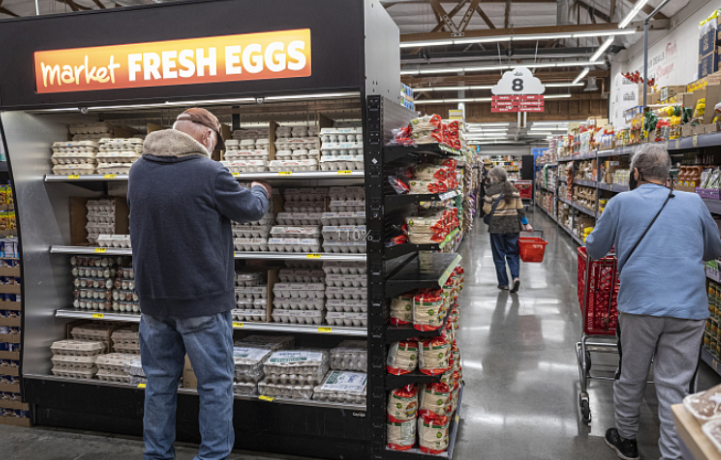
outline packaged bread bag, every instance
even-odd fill
[[[387,361],[387,372],[394,375],[400,375],[407,374],[415,370],[418,364],[419,346],[417,341],[411,340],[392,344],[389,349]]]
[[[450,413],[451,403],[451,387],[444,382],[426,384],[422,389],[420,393],[418,415],[422,416],[430,414],[436,416],[445,416]]]
[[[437,375],[445,373],[451,367],[450,360],[450,345],[445,337],[437,337],[429,340],[419,342],[420,349],[419,366],[419,370],[423,373],[429,375]]]
[[[432,331],[437,330],[443,326],[443,316],[444,310],[443,293],[442,289],[435,289],[422,292],[413,297],[413,327],[420,331]]]
[[[387,412],[388,420],[395,422],[403,422],[416,419],[418,410],[418,387],[414,384],[411,384],[394,390],[389,393]]]
[[[426,415],[418,418],[418,427],[419,447],[422,452],[436,455],[444,452],[449,447],[449,437],[450,417],[444,416],[440,417],[431,415]]]
[[[393,325],[407,325],[412,323],[413,319],[413,293],[405,293],[392,299],[390,307],[390,323]]]

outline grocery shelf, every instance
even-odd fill
[[[387,259],[392,259],[415,252],[422,251],[438,251],[445,248],[456,237],[460,230],[455,228],[442,242],[434,244],[421,244],[405,243],[385,248],[384,251]]]
[[[555,193],[555,190],[550,189],[539,184],[536,184],[536,186],[540,189],[544,190],[551,193]]]
[[[585,246],[581,238],[575,235],[570,229],[559,222],[559,227],[563,229],[575,242],[581,246]]]
[[[386,297],[391,297],[418,288],[435,288],[442,287],[452,272],[460,262],[462,258],[460,255],[451,253],[447,254],[443,253],[419,253],[417,257],[413,257],[398,270],[387,277],[385,292]]]
[[[111,248],[95,247],[73,246],[50,246],[50,254],[61,254],[84,255],[94,255],[98,254],[109,255],[117,255],[121,256],[126,255],[132,255],[132,249],[128,248]]]
[[[715,200],[711,199],[703,198],[703,201],[706,205],[711,213],[717,214],[721,214],[721,201],[719,200]]]
[[[599,189],[601,189],[613,192],[622,192],[629,191],[629,187],[628,185],[618,184],[609,184],[602,182],[598,182],[597,185]]]
[[[718,359],[711,354],[707,349],[702,346],[701,351],[701,359],[713,369],[717,374],[721,375],[721,365]]]
[[[418,205],[422,202],[441,202],[458,196],[462,196],[462,191],[458,190],[453,190],[448,192],[437,194],[414,194],[392,195],[385,196],[384,201],[385,205],[383,210],[388,213],[406,206],[414,204]]]
[[[239,180],[261,180],[265,181],[272,180],[321,180],[326,179],[341,180],[345,179],[362,180],[366,177],[364,171],[344,171],[276,172],[233,173],[234,177]],[[63,175],[45,175],[45,182],[85,182],[108,181],[127,181],[129,176],[126,174],[93,174],[91,175],[77,175],[73,176]]]
[[[537,203],[536,202],[536,206],[541,210],[550,218],[556,223],[558,223],[558,222],[555,216],[547,210],[541,206]]]
[[[354,261],[366,261],[367,257],[366,253],[316,253],[314,254],[306,253],[266,252],[234,252],[235,259],[305,260],[315,260]],[[132,255],[132,249],[128,248],[107,248],[75,246],[51,246],[50,251],[51,254],[95,255],[97,254],[112,255],[124,255],[128,256]]]
[[[299,324],[277,323],[245,322],[233,321],[233,328],[238,330],[266,331],[292,333],[318,334],[363,337],[367,336],[367,328],[345,327],[322,325],[305,325]],[[140,314],[136,313],[95,311],[66,308],[55,311],[55,317],[96,320],[113,321],[132,322],[136,323],[140,322]]]
[[[559,196],[558,199],[562,202],[567,204],[575,209],[576,209],[582,212],[595,218],[599,217],[598,216],[596,212],[587,208],[576,203],[566,199]]]
[[[386,343],[390,344],[393,343],[408,340],[412,338],[427,338],[440,337],[445,329],[450,312],[450,308],[444,317],[442,326],[438,329],[434,331],[420,331],[416,329],[411,325],[396,326],[390,325],[386,330]]]
[[[705,269],[706,277],[709,279],[718,283],[721,283],[721,271],[719,271],[713,268],[706,266]]]
[[[415,146],[402,146],[396,145],[383,147],[383,157],[386,164],[406,157],[413,154],[425,154],[448,155],[460,155],[460,152],[445,145],[437,143],[431,144],[422,144]]]
[[[71,175],[56,175],[51,174],[45,175],[44,182],[90,182],[105,181],[110,182],[127,181],[129,176],[128,174],[93,174]]]
[[[575,184],[590,187],[594,187],[598,186],[596,181],[592,181],[579,179],[574,179],[573,182]]]
[[[400,375],[386,374],[386,390],[391,390],[409,385],[410,384],[422,384],[437,383],[441,381],[442,375],[428,375],[416,370],[408,374]]]

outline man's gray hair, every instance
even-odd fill
[[[631,172],[637,167],[644,180],[652,179],[659,181],[665,181],[669,176],[669,172],[671,168],[671,159],[665,147],[657,144],[647,144],[640,147],[633,156],[631,162]]]
[[[507,181],[507,172],[503,167],[499,165],[492,168],[489,173],[489,176],[494,183],[498,183]]]

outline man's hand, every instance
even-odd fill
[[[266,191],[268,197],[270,200],[272,189],[271,187],[268,183],[264,182],[257,182],[255,181],[251,183],[251,189],[256,186],[260,186],[264,188]]]

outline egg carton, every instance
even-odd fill
[[[126,363],[123,369],[125,374],[133,376],[145,377],[146,376],[143,370],[142,365],[142,361],[136,356],[134,360]]]
[[[95,122],[97,123],[75,124],[69,125],[69,132],[72,134],[84,134],[88,133],[92,134],[103,133],[108,133],[112,132],[113,126],[106,122]]]
[[[312,399],[316,401],[334,403],[347,404],[366,405],[366,395],[356,395],[339,392],[325,392],[321,390],[322,386],[316,386],[314,389],[314,393]]]
[[[284,212],[295,213],[321,214],[325,209],[324,203],[308,202],[290,202],[284,204]]]
[[[98,174],[129,174],[131,166],[131,164],[127,163],[99,163],[97,166],[97,170]]]
[[[332,402],[343,402],[356,404],[360,404],[365,398],[367,390],[368,375],[364,372],[356,372],[341,370],[332,370],[326,375],[321,384],[314,388],[314,399]]]
[[[288,310],[274,309],[271,315],[272,321],[278,323],[305,324],[314,324],[318,325],[323,323],[323,311],[315,310]]]
[[[247,251],[256,252],[254,251],[267,252],[269,249],[268,242],[268,238],[234,238],[234,248],[238,251]]]
[[[53,167],[52,170],[53,174],[58,175],[90,175],[96,173],[96,169],[95,164],[86,163],[84,164],[59,164]]]
[[[281,269],[278,274],[279,280],[283,283],[322,283],[326,275],[325,272],[319,269],[308,270],[292,269]]]
[[[124,301],[113,301],[111,307],[112,311],[127,312],[139,313],[140,311],[139,303],[131,301],[132,302]]]
[[[291,159],[295,160],[299,160],[310,159],[320,160],[321,155],[320,154],[320,150],[316,149],[307,149],[304,148],[293,151],[292,150]]]
[[[142,153],[131,151],[114,151],[102,152],[102,151],[97,154],[96,158],[98,163],[132,163],[139,159]]]
[[[134,290],[135,288],[135,280],[133,279],[128,279],[116,278],[113,283],[114,288],[116,289],[129,290]]]
[[[100,311],[106,311],[111,309],[111,301],[105,300],[91,300],[75,299],[72,304],[74,308],[85,310]]]
[[[275,224],[275,220],[272,211],[269,210],[260,220],[256,221],[252,221],[244,223],[232,222],[233,228],[244,227],[259,227],[266,226],[270,227]]]
[[[258,392],[263,395],[273,397],[300,400],[310,400],[313,392],[313,385],[284,385],[264,383],[258,383]]]
[[[113,345],[113,353],[119,353],[136,355],[140,355],[140,347],[139,343],[117,343]]]
[[[77,326],[76,326],[71,329],[71,335],[74,340],[98,341],[107,342],[109,334],[112,328],[111,325],[99,323],[89,323]]]
[[[75,134],[73,135],[71,140],[74,141],[78,141],[89,140],[98,142],[103,138],[107,137],[107,134],[103,133],[96,133],[92,134],[88,133],[83,133],[81,134]]]
[[[112,293],[112,300],[117,301],[133,301],[137,302],[139,299],[138,295],[135,291],[129,290],[121,290],[115,289]]]
[[[125,150],[142,151],[143,143],[143,139],[137,138],[112,138],[104,137],[99,140],[98,144],[100,150],[118,150],[120,151]]]
[[[322,233],[324,241],[357,241],[364,240],[366,236],[366,225],[360,225],[358,226],[323,226]]]
[[[318,262],[313,261],[301,260],[285,260],[284,263],[287,268],[302,269],[314,269],[318,267]]]
[[[103,233],[108,234],[112,234],[115,229],[115,224],[108,222],[88,222],[85,226],[86,230],[93,233],[98,232],[98,235]]]
[[[233,309],[231,312],[233,319],[238,321],[257,322],[265,322],[267,319],[267,314],[265,310],[255,310]]]
[[[326,276],[330,274],[366,274],[367,270],[366,262],[358,262],[336,261],[324,261],[322,267],[322,268],[326,274]]]
[[[91,211],[89,210],[86,215],[87,221],[90,223],[94,223],[115,224],[115,211],[109,212],[104,212],[93,210]]]
[[[322,299],[324,295],[325,285],[322,283],[276,283],[273,288],[273,293],[277,296],[288,298],[315,298]]]
[[[330,350],[330,366],[332,370],[339,371],[352,371],[367,372],[367,358],[368,354],[367,350],[368,342],[361,340],[345,340],[336,347]]]
[[[233,343],[236,346],[240,346],[269,349],[272,351],[276,351],[280,350],[293,348],[295,343],[295,336],[282,336],[260,335],[249,335],[251,336],[244,337],[242,341]]]
[[[354,327],[367,327],[367,313],[357,313],[335,312],[328,312],[326,316],[326,322],[330,325]]]
[[[323,244],[323,251],[329,253],[366,253],[366,240],[351,242],[347,242],[325,241]]]
[[[75,299],[82,301],[92,300],[105,301],[111,300],[112,296],[112,289],[98,289],[86,288],[84,289],[75,289],[74,293]]]
[[[264,364],[264,371],[266,375],[271,374],[285,374],[314,375],[321,374],[321,378],[328,369],[328,363],[329,353],[327,350],[311,349],[299,349],[297,350],[286,350],[276,351],[268,358]]]
[[[117,273],[118,277],[126,279],[134,279],[134,269],[131,267],[120,267],[117,269]]]
[[[238,309],[245,310],[260,310],[265,311],[268,304],[267,299],[261,298],[243,298],[237,300],[236,303]]]
[[[99,147],[98,142],[87,140],[82,141],[58,142],[52,143],[52,148],[53,152],[58,153],[69,153],[92,152],[97,152]]]
[[[104,234],[100,234],[97,240],[97,244],[102,247],[115,248],[131,248],[131,242],[130,235],[120,235]]]
[[[323,213],[321,218],[323,226],[341,226],[364,225],[366,220],[365,210],[361,211],[343,212],[327,212]]]
[[[103,268],[108,267],[112,268],[122,261],[121,257],[93,256],[72,256],[70,259],[70,265],[74,267],[90,267]]]
[[[330,201],[329,206],[331,212],[365,212],[365,200],[336,200],[334,201]]]
[[[234,161],[225,167],[232,173],[264,172],[268,170],[267,160],[241,160],[237,161]]]
[[[247,382],[259,382],[264,376],[264,371],[263,364],[273,351],[268,347],[239,346],[235,346],[233,350],[234,368],[234,373],[236,381]]]
[[[296,298],[280,297],[276,296],[273,301],[273,306],[281,310],[323,310],[326,301],[322,298]]]
[[[80,356],[94,356],[105,352],[107,346],[107,342],[97,341],[69,340],[55,341],[51,346],[51,351],[57,355]]]
[[[238,139],[233,138],[231,139],[224,140],[224,143],[226,148],[226,153],[228,152],[227,151],[236,150],[238,149],[240,144],[240,140]]]
[[[131,376],[126,374],[122,374],[114,373],[109,372],[100,370],[97,374],[98,379],[102,381],[112,382],[117,383],[122,383],[129,384],[131,380]]]
[[[322,223],[322,213],[318,212],[300,212],[296,213],[292,212],[281,212],[277,214],[276,218],[278,225],[285,225],[296,226],[300,225],[305,226],[311,225],[316,226],[320,226]]]
[[[326,276],[325,280],[326,286],[341,287],[367,287],[367,275],[347,274],[331,274]]]
[[[264,275],[262,273],[254,272],[236,272],[235,281],[235,285],[239,287],[249,287],[256,286],[262,283],[264,279]]]
[[[139,340],[139,333],[138,326],[137,325],[133,326],[130,326],[115,330],[112,334],[111,337],[114,343],[137,343]]]
[[[117,269],[110,267],[73,267],[72,272],[73,276],[77,277],[96,278],[111,278],[117,275]]]
[[[97,372],[97,368],[95,363],[98,356],[79,356],[57,355],[52,355],[51,361],[54,367],[59,370],[82,370],[86,371]]]
[[[306,374],[308,375],[300,374],[285,373],[283,374],[265,374],[265,377],[261,383],[281,385],[317,385],[323,380],[324,374]]]
[[[273,226],[270,232],[271,235],[277,238],[291,237],[306,238],[318,238],[321,234],[320,226]]]
[[[325,292],[327,299],[335,299],[342,300],[340,299],[351,300],[367,300],[367,289],[363,288],[350,288],[327,286]]]
[[[269,161],[269,152],[266,150],[236,150],[224,153],[224,160],[233,162],[238,161]]]
[[[356,141],[356,134],[344,134],[340,133],[335,135],[332,134],[328,135],[330,139],[327,141],[323,141],[321,149],[324,155],[329,154],[325,152],[348,151],[354,151],[361,150],[360,154],[362,155],[363,144],[362,139]],[[354,139],[351,141],[347,140],[350,137]],[[337,137],[335,141],[333,140],[333,136]],[[333,153],[333,155],[338,155],[338,153]]]
[[[250,138],[246,139],[241,139],[239,145],[241,149],[246,148],[251,148],[255,146],[257,139],[258,138]]]
[[[96,372],[92,370],[86,370],[70,369],[52,367],[52,371],[53,375],[61,377],[79,379],[92,379],[96,374]]]
[[[257,394],[258,387],[257,383],[243,382],[237,382],[233,384],[233,392],[235,395],[248,396],[252,396]]]
[[[260,286],[235,288],[235,297],[236,301],[243,299],[267,299],[267,285],[262,285]]]
[[[328,195],[329,189],[328,187],[316,187],[314,188],[288,188],[284,190],[283,195],[285,202],[323,202]]]
[[[97,358],[96,364],[100,372],[114,374],[126,374],[124,369],[126,364],[130,363],[138,358],[136,354],[110,353],[111,354],[102,355]]]
[[[272,252],[290,252],[313,253],[317,253],[320,251],[321,245],[318,238],[309,238],[305,239],[297,238],[270,238],[268,241],[268,250]]]
[[[103,212],[115,213],[115,200],[100,199],[98,200],[88,200],[86,203],[86,208],[89,214]]]
[[[105,289],[111,289],[114,284],[112,279],[106,278],[77,278],[73,281],[76,288],[82,288]]]
[[[267,150],[270,142],[269,141],[268,137],[260,137],[256,139],[255,144],[256,148],[258,149]]]
[[[325,307],[328,311],[337,312],[349,312],[363,313],[367,312],[368,304],[367,306],[367,301],[359,300],[327,299],[325,303]]]
[[[356,171],[360,171],[364,169],[363,155],[357,155],[351,156],[345,155],[347,156],[339,156],[335,157],[331,156],[322,156],[320,160],[320,169],[323,171],[342,171],[347,170]]]
[[[87,163],[91,164],[95,163],[96,156],[95,152],[65,153],[67,152],[54,152],[51,158],[51,162],[55,165],[83,164]]]
[[[349,187],[330,187],[328,194],[329,198],[333,201],[358,201],[356,200],[365,201],[365,192],[363,187],[347,186]]]
[[[293,151],[303,149],[310,150],[315,149],[319,149],[320,143],[318,138],[314,137],[294,137],[296,138],[281,137],[276,140],[275,144],[277,151]]]
[[[313,159],[307,160],[293,160],[289,161],[273,160],[269,162],[269,170],[272,172],[293,172],[314,171],[318,171],[318,161]]]

